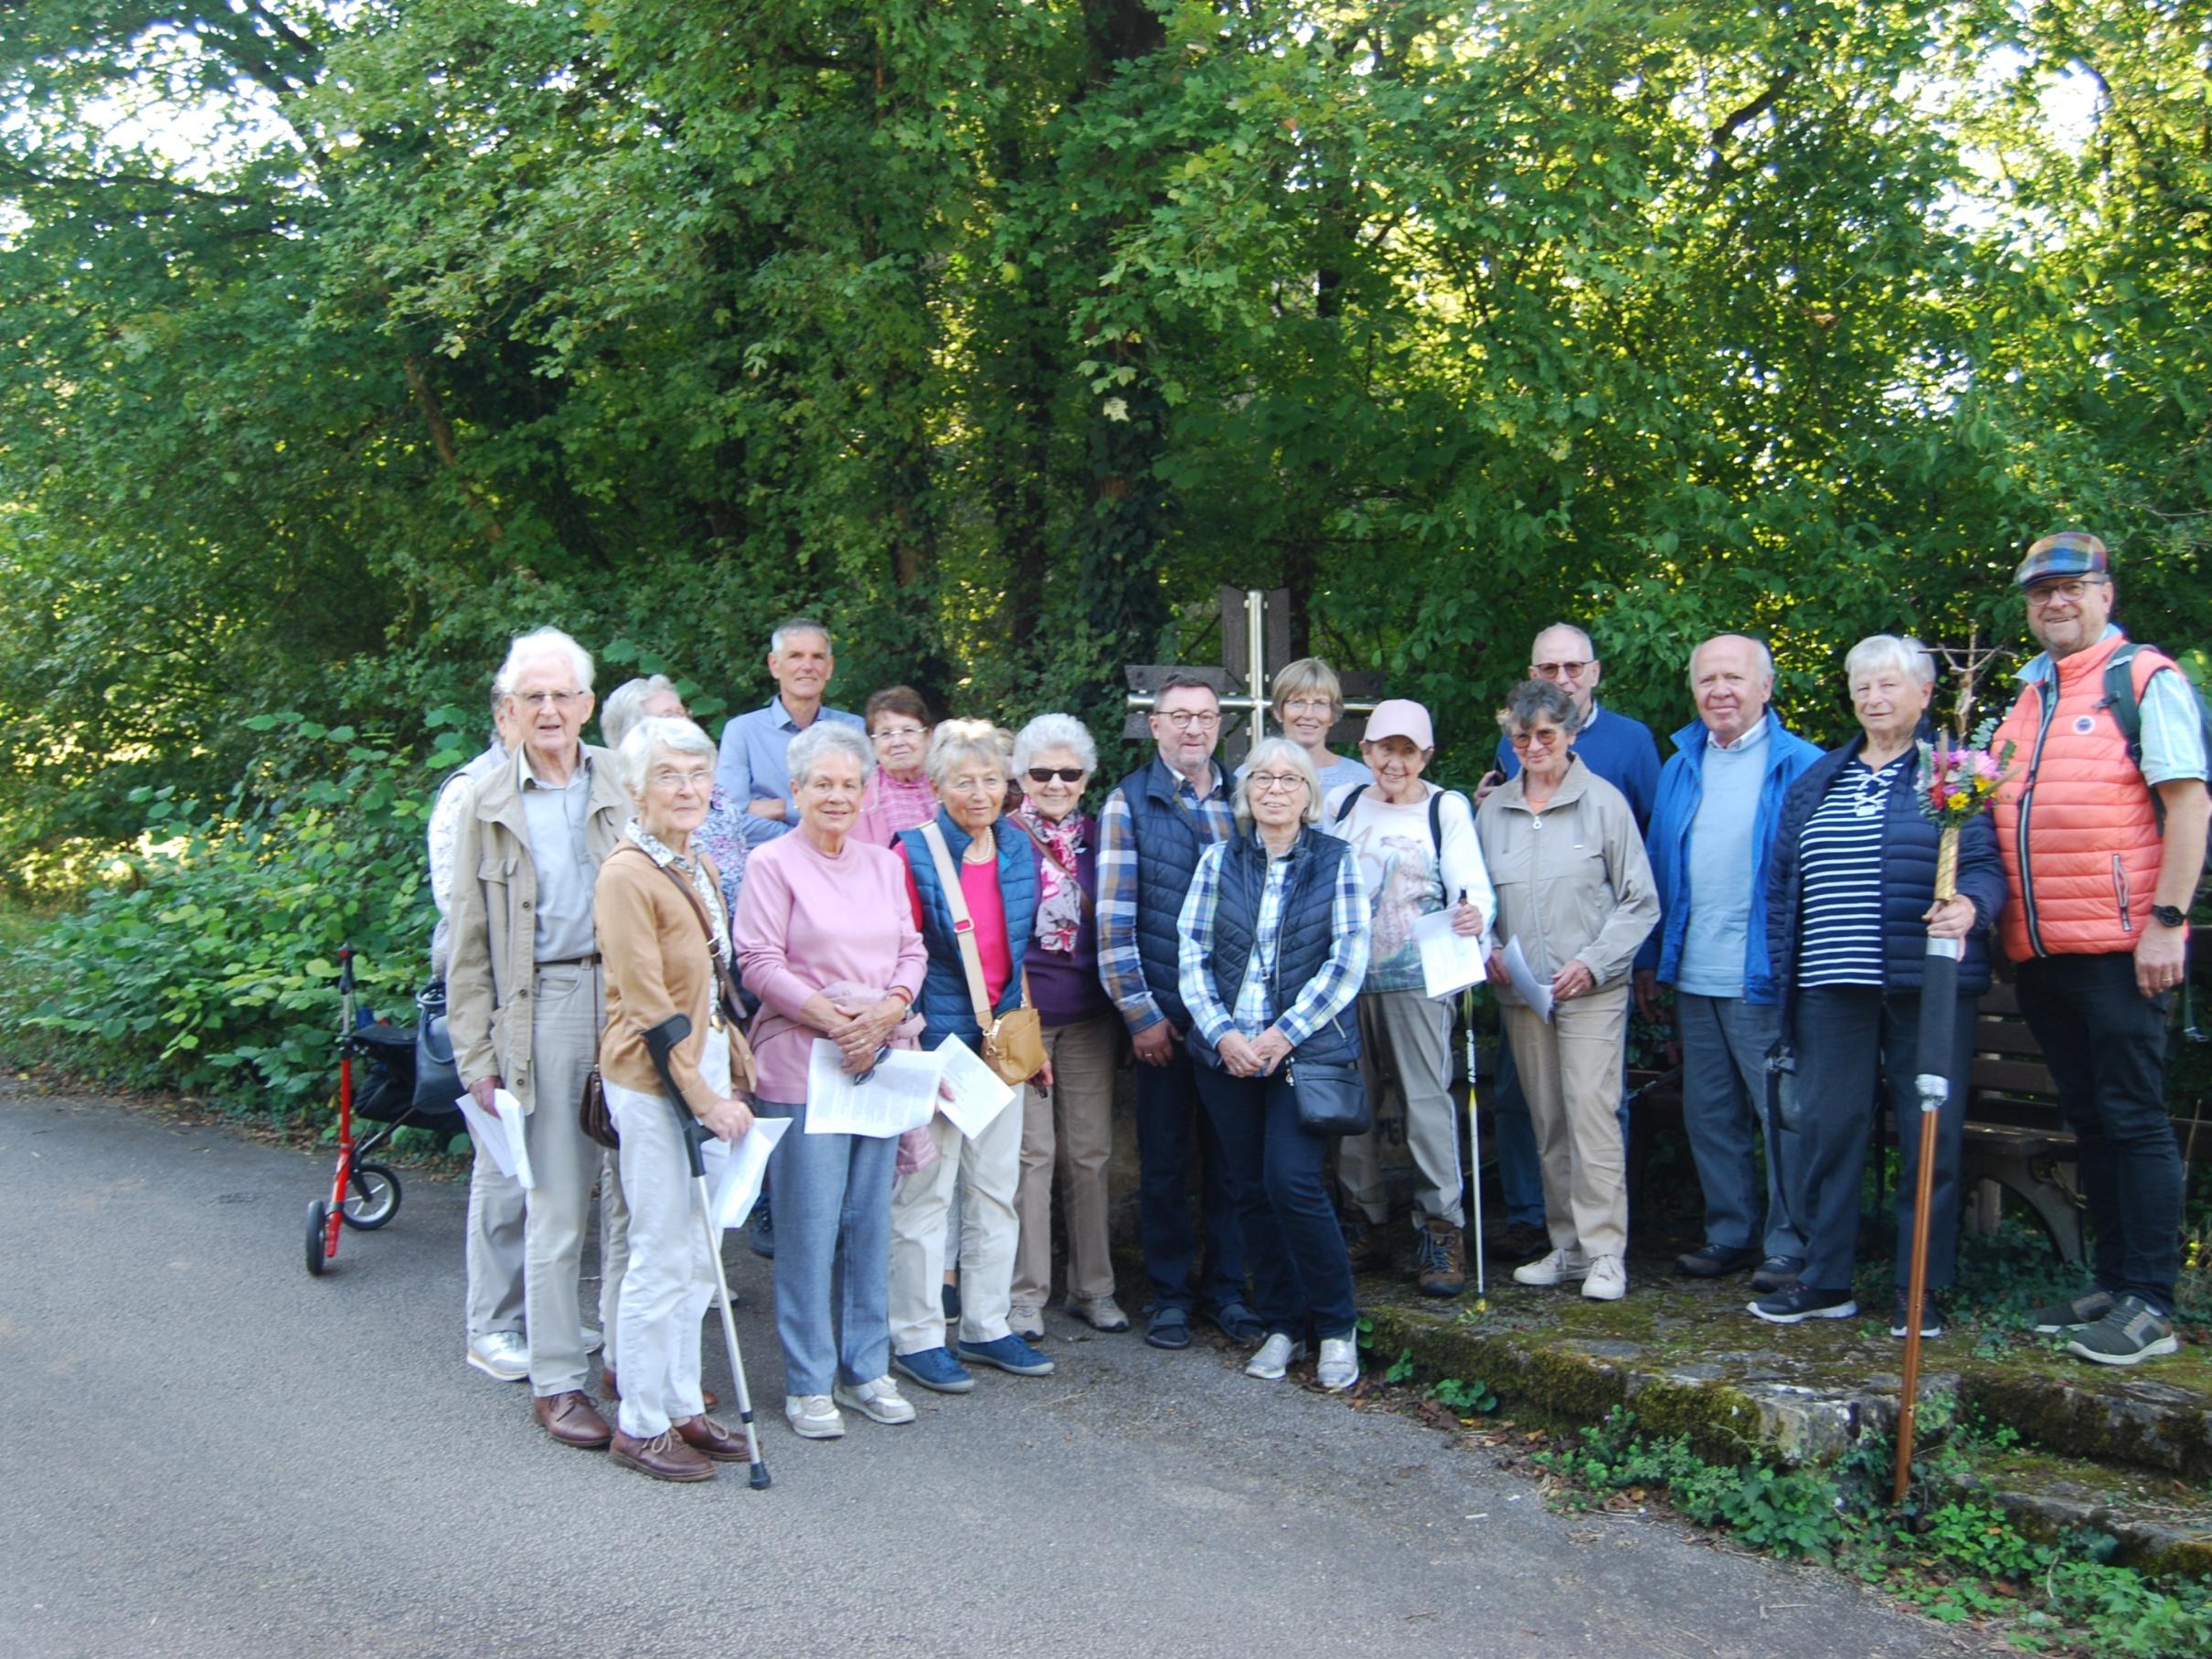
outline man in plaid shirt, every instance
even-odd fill
[[[1190,1313],[1197,1306],[1234,1342],[1254,1343],[1266,1334],[1245,1301],[1242,1239],[1218,1139],[1198,1103],[1192,1061],[1182,1044],[1192,1021],[1179,994],[1177,920],[1202,850],[1235,833],[1228,782],[1212,759],[1221,725],[1218,696],[1204,677],[1178,671],[1164,682],[1148,723],[1158,754],[1111,792],[1100,814],[1098,923],[1100,979],[1129,1026],[1138,1060],[1136,1111],[1140,1168],[1140,1229],[1153,1293],[1145,1341],[1163,1349],[1188,1346]],[[1200,1267],[1187,1191],[1192,1162],[1198,1163],[1207,1256]]]

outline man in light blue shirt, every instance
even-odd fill
[[[716,780],[730,802],[743,806],[739,833],[750,848],[787,833],[798,818],[786,760],[790,740],[821,718],[864,728],[860,716],[824,706],[824,697],[835,664],[827,628],[807,617],[793,617],[778,625],[772,634],[766,665],[780,691],[765,707],[732,718],[721,734]]]
[[[1674,735],[1678,750],[1664,770],[1646,841],[1664,915],[1639,959],[1636,994],[1649,1017],[1658,982],[1673,983],[1683,1058],[1684,1121],[1705,1198],[1705,1244],[1677,1260],[1682,1271],[1708,1278],[1759,1264],[1753,1285],[1763,1292],[1793,1287],[1804,1256],[1803,1239],[1787,1209],[1785,1175],[1797,1138],[1772,1122],[1765,1109],[1765,1059],[1780,1033],[1780,998],[1770,964],[1764,909],[1767,875],[1784,793],[1821,751],[1783,728],[1769,708],[1773,675],[1771,658],[1762,643],[1726,633],[1701,643],[1691,657],[1690,682],[1700,718]],[[1753,1148],[1762,1135],[1767,1157],[1763,1218]]]

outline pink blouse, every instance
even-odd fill
[[[870,845],[889,846],[899,831],[920,826],[935,818],[940,804],[925,774],[902,782],[878,767],[871,775],[861,803],[855,836]]]

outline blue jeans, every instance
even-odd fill
[[[1507,1224],[1526,1224],[1541,1229],[1547,1226],[1539,1156],[1527,1101],[1522,1090],[1510,1043],[1502,1041],[1491,1086],[1493,1133]],[[1625,1080],[1617,1113],[1625,1154],[1631,1139],[1631,1114]]]
[[[2185,1180],[2174,1125],[2164,1100],[2169,992],[2146,999],[2137,989],[2132,953],[2031,958],[2017,969],[2018,1003],[2057,1084],[2061,1111],[2076,1137],[2078,1167],[2094,1230],[2094,1284],[2114,1295],[2133,1294],[2168,1316],[2175,1306]]]
[[[1817,1289],[1848,1291],[1854,1279],[1869,1119],[1878,1101],[1877,1074],[1888,1095],[1904,1169],[1897,1200],[1896,1283],[1902,1289],[1909,1281],[1922,1118],[1917,1084],[1921,998],[1917,991],[1886,992],[1877,987],[1820,986],[1798,990],[1792,1021],[1799,1118],[1799,1166],[1787,1172],[1792,1210],[1806,1239],[1803,1283]],[[1953,1283],[1960,1206],[1960,1163],[1978,997],[1970,994],[1956,997],[1947,1073],[1951,1088],[1939,1119],[1930,1200],[1927,1284],[1939,1289]]]
[[[1190,1308],[1200,1299],[1210,1308],[1244,1301],[1245,1260],[1234,1188],[1226,1172],[1221,1139],[1210,1117],[1200,1109],[1191,1057],[1178,1045],[1165,1068],[1136,1063],[1135,1116],[1140,1165],[1139,1215],[1143,1255],[1155,1306]],[[1191,1281],[1198,1250],[1187,1193],[1193,1160],[1198,1163],[1207,1251],[1196,1291]]]
[[[1684,1062],[1683,1101],[1685,1125],[1704,1195],[1706,1241],[1734,1250],[1753,1245],[1768,1257],[1803,1257],[1804,1240],[1792,1216],[1784,1175],[1802,1157],[1798,1135],[1774,1125],[1767,1110],[1766,1056],[1780,1037],[1780,1007],[1735,997],[1713,997],[1677,990],[1676,1015]],[[1763,1139],[1766,1159],[1763,1215],[1754,1149]]]
[[[1309,1319],[1320,1338],[1345,1337],[1355,1331],[1357,1317],[1347,1249],[1324,1180],[1324,1163],[1330,1138],[1307,1133],[1299,1122],[1295,1096],[1281,1070],[1264,1078],[1237,1078],[1207,1066],[1196,1067],[1196,1088],[1223,1147],[1250,1258],[1256,1311],[1269,1331],[1303,1340]]]
[[[788,1395],[828,1395],[842,1366],[845,1380],[857,1383],[883,1377],[889,1370],[888,1291],[891,1195],[898,1145],[897,1138],[808,1134],[804,1106],[761,1100],[754,1105],[757,1115],[794,1120],[769,1159],[776,1191],[774,1292],[777,1329],[784,1360],[784,1392]]]

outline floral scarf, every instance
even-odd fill
[[[1033,938],[1041,949],[1064,953],[1072,953],[1083,918],[1083,897],[1077,873],[1079,856],[1087,850],[1083,839],[1084,817],[1080,811],[1071,812],[1057,824],[1045,819],[1026,796],[1016,810],[1023,826],[1045,853],[1039,866],[1038,899]]]

